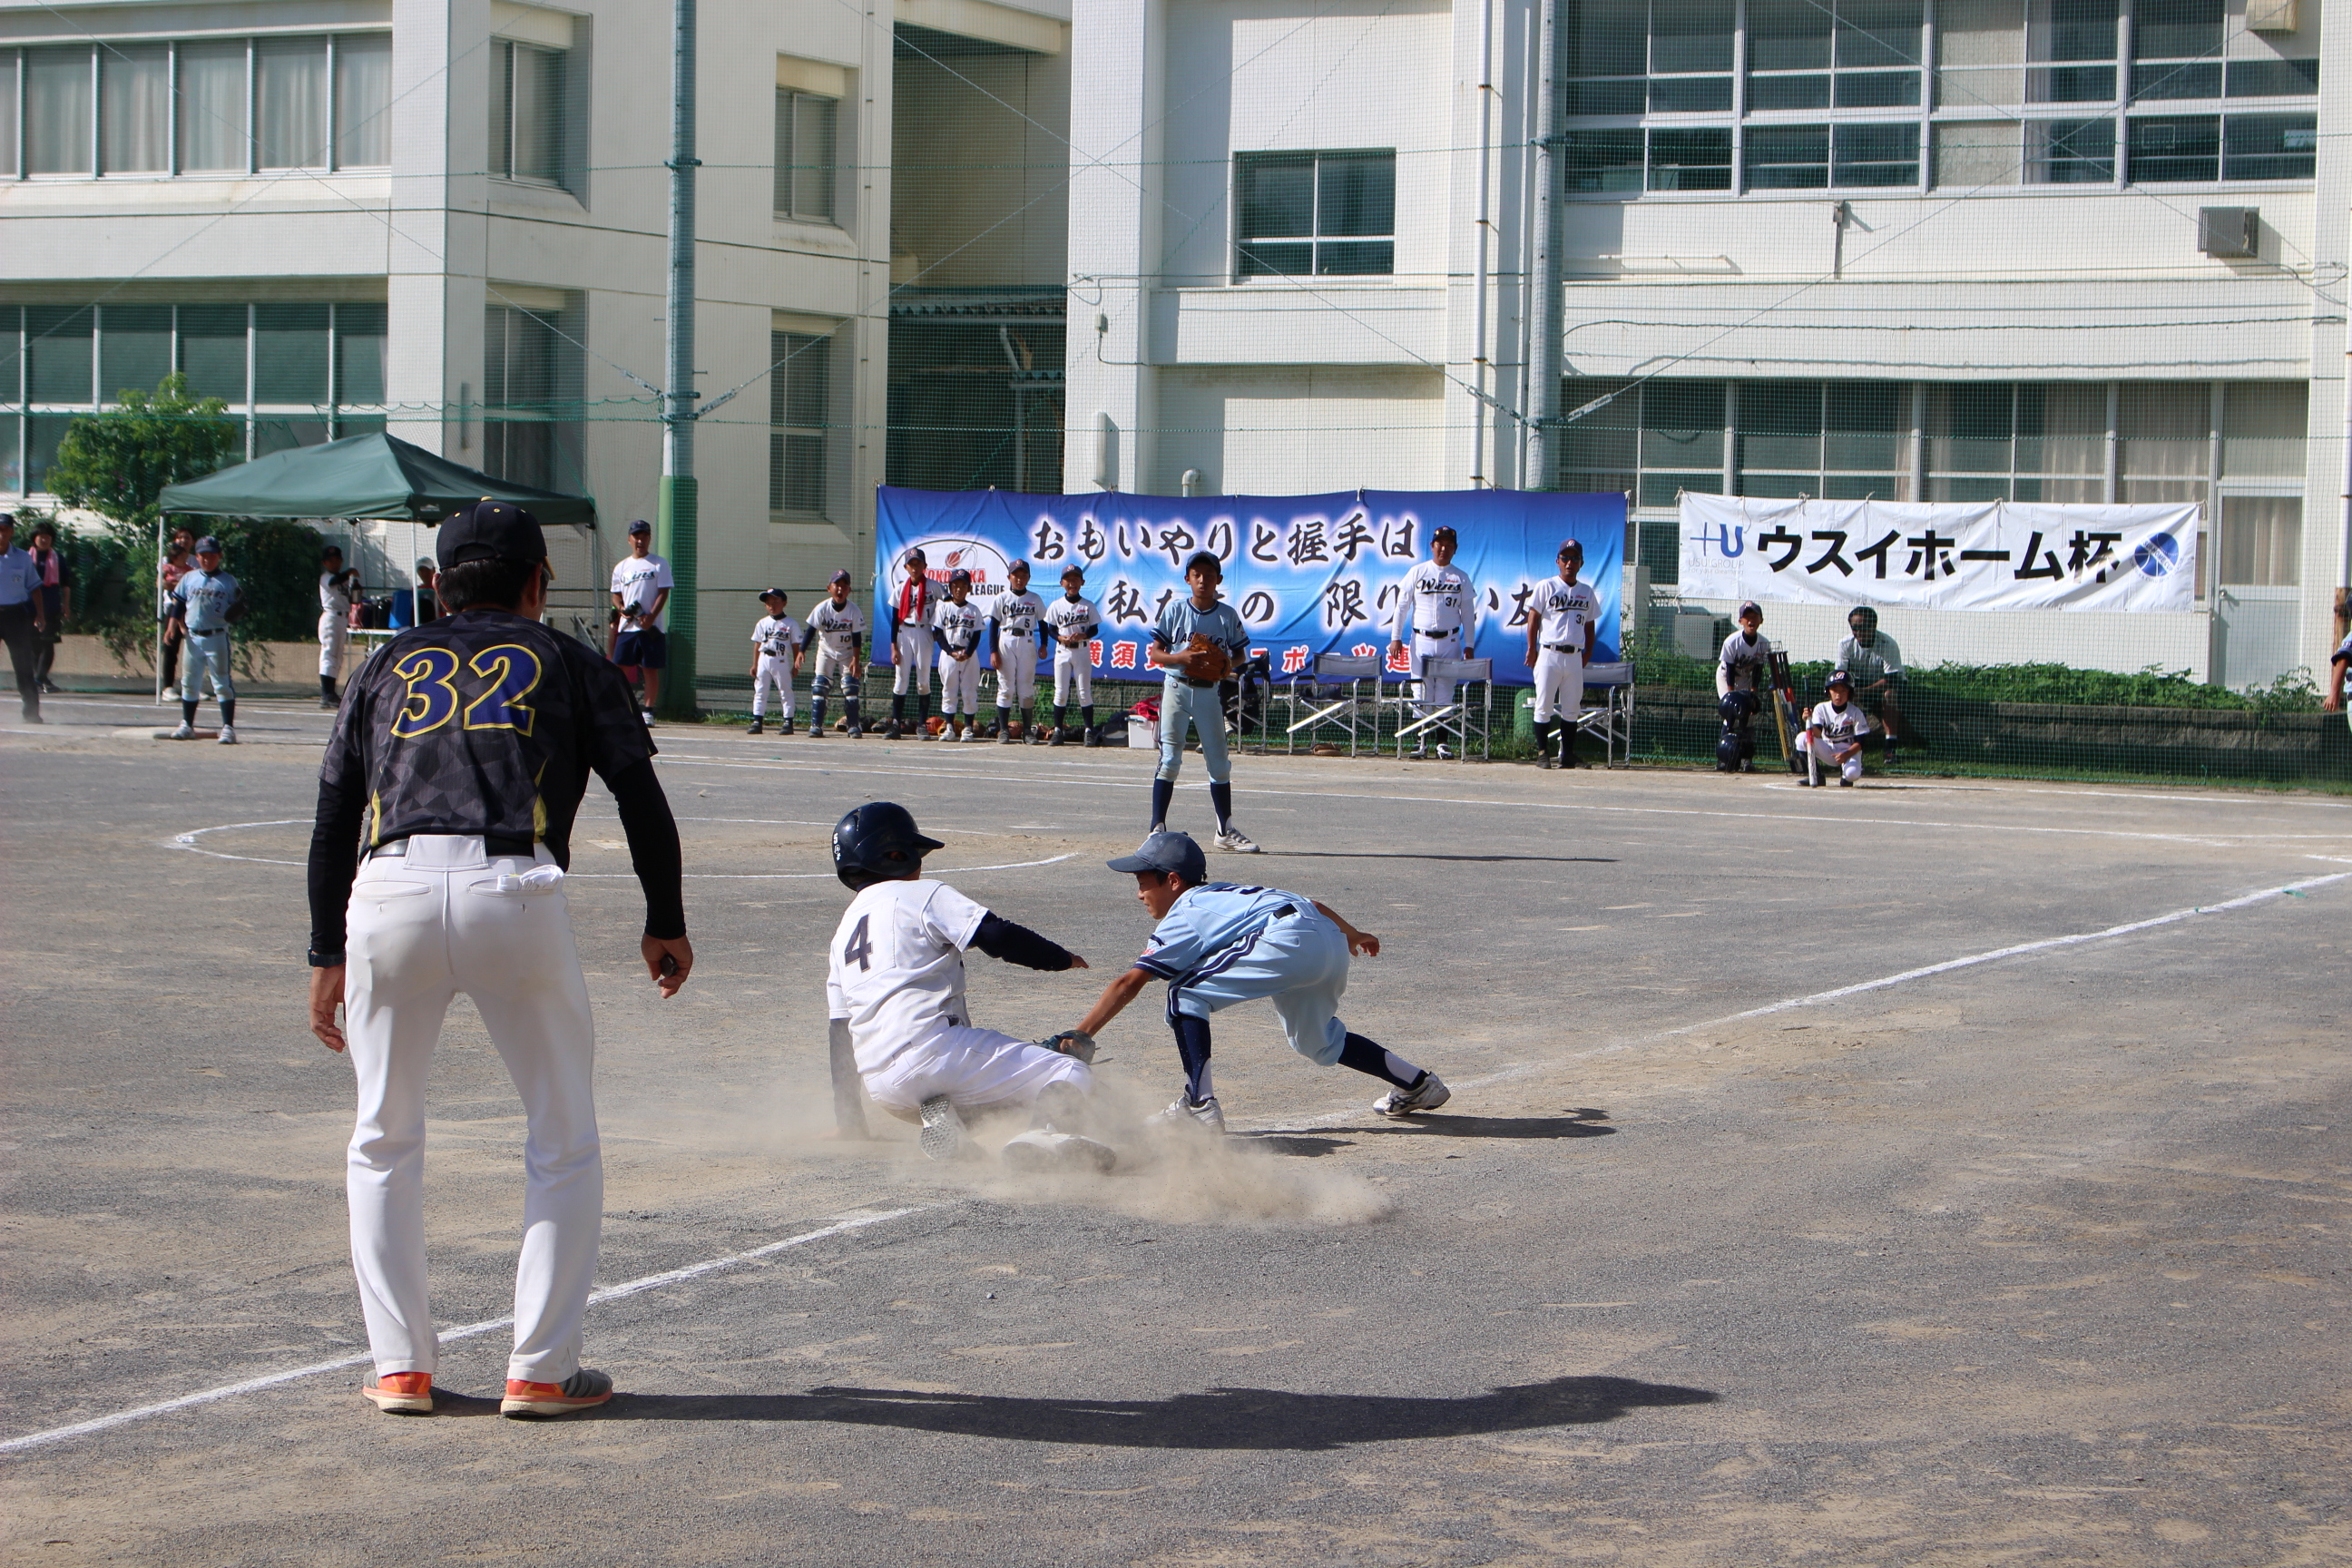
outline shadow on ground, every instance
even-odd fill
[[[1417,1135],[1462,1138],[1513,1140],[1542,1140],[1612,1136],[1618,1130],[1578,1113],[1550,1117],[1484,1117],[1435,1114],[1387,1124],[1349,1129],[1357,1136]]]
[[[1368,1443],[1450,1437],[1612,1421],[1637,1408],[1714,1403],[1714,1392],[1611,1376],[1569,1376],[1457,1398],[1307,1394],[1227,1387],[1161,1400],[1123,1401],[1016,1397],[827,1386],[799,1395],[629,1395],[596,1413],[598,1418],[620,1420],[825,1422],[1014,1440],[1090,1446],[1216,1450],[1327,1451]]]
[[[1342,858],[1486,863],[1618,864],[1616,858],[1496,854],[1492,855],[1394,852],[1273,850],[1266,852],[1272,858]]]

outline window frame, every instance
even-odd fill
[[[1396,148],[1360,147],[1289,150],[1262,149],[1231,153],[1231,282],[1236,285],[1301,279],[1393,279],[1396,275]],[[1381,160],[1387,177],[1388,231],[1384,233],[1325,233],[1326,160]],[[1244,215],[1250,202],[1244,181],[1250,171],[1303,164],[1308,172],[1309,203],[1308,234],[1302,236],[1245,234]],[[1326,270],[1323,265],[1326,247],[1357,247],[1367,250],[1382,246],[1388,247],[1385,268]],[[1251,266],[1253,248],[1306,247],[1307,264],[1305,271]]]
[[[776,86],[775,159],[773,185],[774,216],[784,221],[840,226],[840,111],[842,101],[838,97],[781,85]],[[823,106],[830,113],[828,158],[822,165],[800,161],[798,110],[803,102]],[[797,175],[803,171],[821,171],[824,197],[823,212],[803,211],[797,205]]]
[[[820,521],[829,520],[834,467],[833,439],[835,388],[831,370],[836,333],[818,333],[771,327],[769,511],[773,520]],[[814,500],[803,505],[794,501],[792,484],[793,443],[814,441],[819,461],[812,488]],[[815,424],[793,416],[810,410],[803,399],[812,396],[823,419]],[[799,384],[799,377],[813,374],[819,384],[812,390]],[[806,366],[797,363],[809,355]]]
[[[574,98],[572,72],[574,48],[553,46],[525,39],[494,37],[492,40],[491,121],[488,173],[493,179],[538,189],[574,192],[577,182],[570,148]],[[543,112],[552,166],[551,174],[519,172],[516,166],[518,137],[518,72],[522,62],[530,56],[550,61],[553,80]]]

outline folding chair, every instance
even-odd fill
[[[1285,696],[1292,720],[1285,731],[1286,750],[1294,752],[1300,731],[1309,731],[1309,744],[1313,744],[1313,730],[1328,722],[1346,730],[1350,757],[1358,754],[1360,733],[1369,717],[1377,747],[1377,695],[1381,679],[1381,661],[1378,657],[1326,653],[1318,656],[1312,671],[1293,679]],[[1367,682],[1374,689],[1374,706],[1368,716],[1363,691]],[[1313,709],[1303,718],[1296,717],[1302,703]]]
[[[1404,742],[1408,736],[1437,736],[1442,746],[1446,737],[1453,737],[1456,757],[1466,761],[1473,735],[1478,740],[1482,760],[1491,760],[1492,658],[1426,658],[1423,662],[1423,679],[1454,681],[1454,700],[1400,726],[1397,735],[1399,756],[1405,755]],[[1475,683],[1480,688],[1480,701],[1474,712],[1468,701],[1468,688]]]
[[[1578,732],[1595,734],[1604,742],[1604,765],[1612,767],[1630,761],[1636,673],[1633,661],[1629,658],[1613,663],[1589,665],[1584,669],[1585,691],[1580,700],[1576,728]],[[1602,694],[1598,705],[1591,704],[1592,692],[1597,689]]]

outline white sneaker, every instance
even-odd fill
[[[1438,760],[1454,760],[1454,754],[1452,749],[1444,743],[1439,743],[1435,749],[1435,755]]]
[[[238,743],[234,724],[224,723],[218,731],[218,743],[227,745]]]
[[[1219,832],[1213,840],[1215,847],[1223,851],[1245,854],[1262,854],[1260,847],[1238,830],[1228,828]]]
[[[977,726],[973,725],[967,728],[962,737],[963,741],[968,743],[982,742],[983,738]]]
[[[1378,1114],[1399,1119],[1438,1108],[1451,1099],[1451,1091],[1435,1073],[1424,1069],[1412,1087],[1405,1089],[1392,1089],[1375,1101],[1371,1109]]]
[[[191,723],[184,721],[164,738],[173,740],[191,740],[194,738],[194,731]]]
[[[1082,1136],[1046,1130],[1029,1130],[1009,1140],[1001,1152],[1002,1163],[1014,1170],[1031,1173],[1108,1173],[1117,1166],[1117,1153],[1110,1147]]]
[[[640,710],[640,716],[646,728],[653,728],[656,722],[655,718],[649,710]]]
[[[1221,1135],[1225,1130],[1221,1106],[1214,1095],[1195,1105],[1187,1094],[1180,1093],[1179,1097],[1165,1110],[1148,1119],[1147,1126],[1156,1130],[1179,1129],[1195,1126]]]
[[[947,1095],[936,1095],[922,1101],[920,1107],[922,1128],[919,1142],[923,1152],[931,1159],[943,1162],[957,1159],[966,1152],[969,1142],[962,1119]]]

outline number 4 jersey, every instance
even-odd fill
[[[496,835],[543,840],[559,865],[569,865],[569,835],[591,770],[608,781],[656,752],[616,668],[580,642],[506,610],[465,610],[401,634],[367,660],[338,717],[320,772],[322,800],[358,782],[368,800],[364,841],[371,845],[410,835]]]
[[[918,879],[881,881],[857,893],[842,918],[830,947],[827,989],[830,1018],[848,1020],[858,1071],[874,1072],[906,1049],[921,1045],[943,1029],[968,1026],[963,956],[989,911],[941,881]]]

